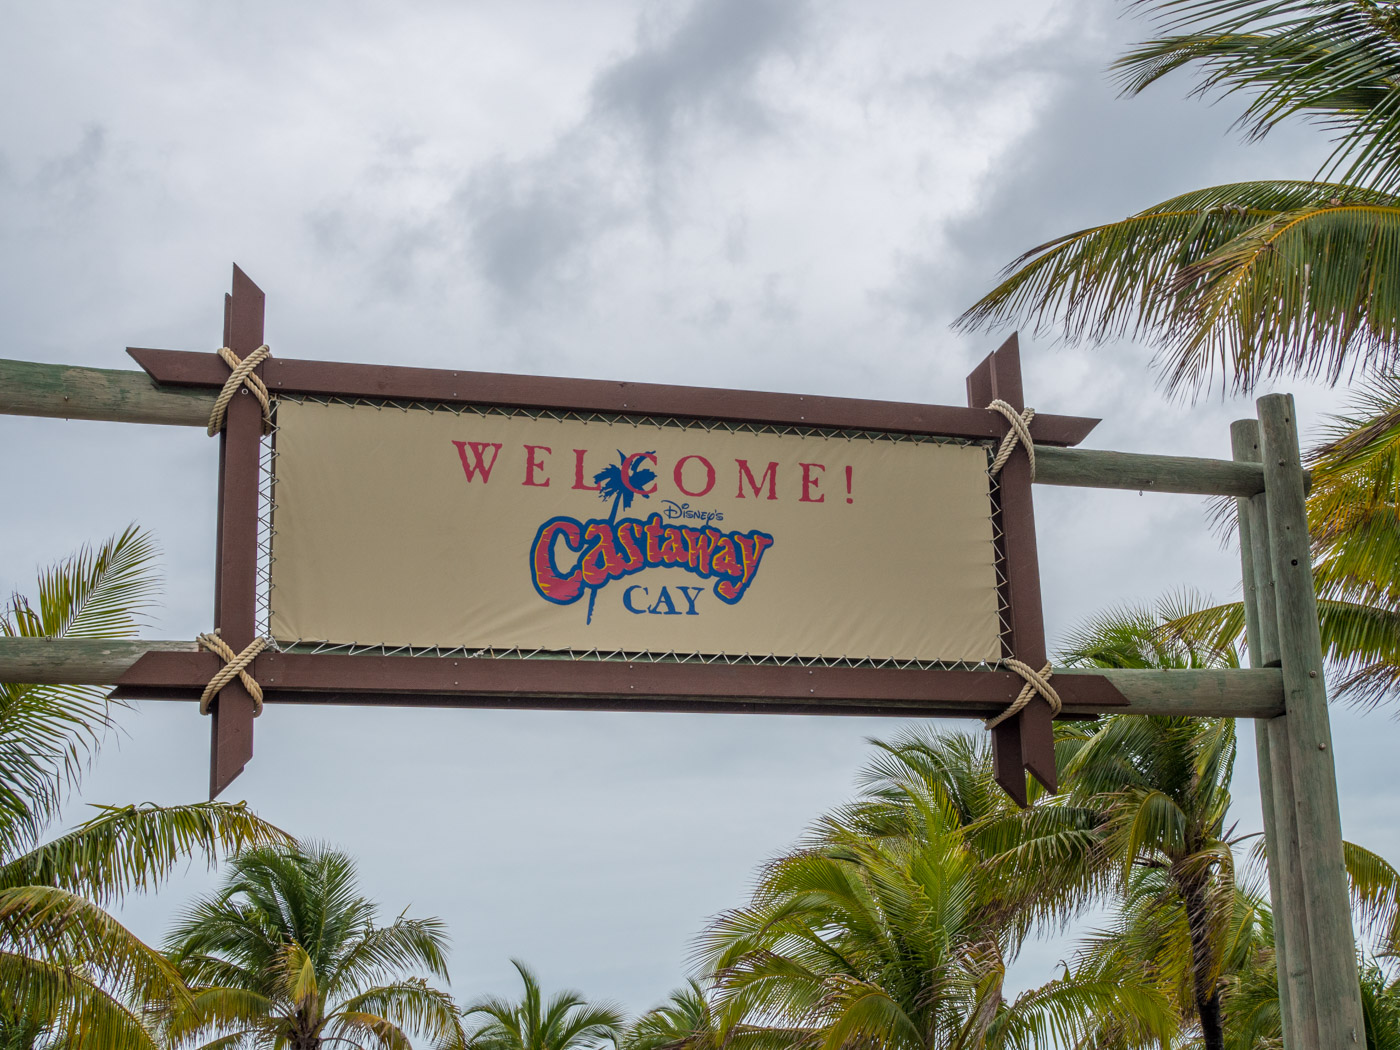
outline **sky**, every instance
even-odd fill
[[[0,280],[0,356],[127,369],[126,345],[212,351],[220,342],[223,295],[235,260],[267,293],[267,341],[279,356],[961,404],[964,376],[1005,333],[955,334],[949,325],[1017,254],[1058,234],[1120,217],[1190,188],[1251,178],[1312,176],[1327,151],[1321,132],[1299,125],[1249,145],[1231,127],[1236,108],[1189,98],[1190,79],[1169,80],[1136,100],[1119,99],[1105,67],[1148,28],[1114,1],[601,0],[499,4],[430,1],[62,3],[9,5],[0,56]],[[902,723],[854,718],[269,707],[256,724],[256,757],[227,793],[294,834],[349,850],[383,912],[441,916],[453,934],[452,987],[460,998],[516,991],[509,959],[524,959],[551,988],[569,985],[637,1012],[659,1001],[689,973],[693,939],[711,915],[743,903],[755,871],[824,810],[852,796],[871,736],[892,737]],[[153,531],[163,549],[164,601],[146,636],[189,639],[211,626],[216,446],[200,429],[1,417],[0,591],[31,590],[36,570],[135,521]],[[1035,496],[1046,620],[1052,643],[1096,611],[1187,587],[1224,600],[1238,594],[1238,557],[1209,526],[1202,498],[1038,487]],[[1167,398],[1157,387],[1148,346],[1064,347],[1050,332],[1021,334],[1028,402],[1042,411],[1103,417],[1087,447],[1229,458],[1228,422],[1254,414],[1250,397]],[[196,801],[207,785],[208,725],[191,704],[143,703],[123,715],[72,804]],[[1390,713],[1332,709],[1345,835],[1400,864],[1391,759],[1400,731]],[[198,865],[121,912],[141,936],[157,941],[185,903],[216,881]],[[1241,724],[1234,816],[1243,832],[1260,826],[1251,727]],[[1305,436],[1347,395],[1286,377],[1258,390],[1295,392]],[[1039,983],[1072,948],[1063,938],[1028,946],[1015,980]]]

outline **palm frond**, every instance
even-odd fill
[[[371,988],[341,1003],[331,1023],[331,1030],[336,1031],[346,1017],[387,1019],[396,1029],[405,1028],[419,1032],[441,1043],[460,1043],[466,1039],[460,1012],[449,994],[431,986],[421,979],[408,979]]]
[[[100,1047],[104,1050],[157,1050],[157,1041],[138,1016],[80,969],[59,965],[23,954],[0,949],[0,989],[4,990],[6,1013],[13,1009],[18,1017],[29,1018],[35,1029],[45,1031],[53,1037],[55,1047]]]
[[[1249,389],[1266,375],[1293,375],[1338,380],[1349,367],[1385,368],[1394,363],[1400,339],[1400,197],[1333,182],[1253,182],[1212,187],[1175,197],[1125,219],[1062,236],[1028,251],[1008,267],[1000,284],[965,312],[956,323],[962,329],[986,329],[1017,321],[1031,324],[1038,334],[1054,328],[1072,342],[1132,338],[1155,344],[1164,384],[1171,390],[1199,389],[1217,378],[1237,389]]]
[[[1135,95],[1174,71],[1190,67],[1199,71],[1197,95],[1241,95],[1248,101],[1238,122],[1252,138],[1261,138],[1294,115],[1310,119],[1337,136],[1335,150],[1323,170],[1343,181],[1393,189],[1400,180],[1400,47],[1394,10],[1387,5],[1345,0],[1156,0],[1152,4],[1163,35],[1136,47],[1114,63],[1126,93]]]
[[[99,687],[0,683],[0,840],[34,842],[45,823],[55,815],[64,790],[75,784],[100,736],[111,726],[105,692]],[[153,567],[156,551],[150,536],[132,526],[95,549],[87,547],[69,559],[41,571],[36,602],[16,594],[0,618],[0,636],[116,638],[136,636],[140,613],[150,605],[159,585]]]
[[[244,803],[209,802],[174,806],[96,806],[100,813],[67,833],[0,865],[0,888],[27,885],[53,886],[79,892],[101,903],[118,900],[128,892],[154,890],[179,863],[201,856],[211,868],[223,856],[231,856],[251,847],[291,842],[289,835],[253,814]]]
[[[0,948],[52,966],[81,971],[89,968],[99,976],[104,987],[137,1000],[175,1001],[188,995],[176,969],[158,952],[143,943],[112,916],[87,899],[57,888],[37,886],[21,886],[0,890]]]

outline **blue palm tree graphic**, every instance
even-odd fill
[[[646,456],[655,456],[654,451],[636,454],[630,457],[631,462],[628,466],[629,456],[618,449],[619,463],[608,467],[594,475],[593,480],[600,486],[598,494],[600,499],[613,501],[608,520],[610,524],[615,523],[619,510],[629,510],[636,495],[649,499],[649,494],[643,490],[657,478],[656,473],[644,466]],[[590,625],[598,588],[592,588],[589,594],[586,623]],[[624,468],[627,472],[626,482],[623,476]]]

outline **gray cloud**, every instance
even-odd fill
[[[89,180],[96,174],[99,165],[106,153],[107,133],[101,125],[89,125],[84,130],[76,147],[70,151],[42,163],[36,177],[37,185],[45,192],[62,191]]]
[[[1146,32],[1145,24],[1133,18],[1113,18],[1104,5],[1077,3],[1075,16],[1053,39],[999,54],[979,56],[952,75],[944,71],[921,80],[920,86],[949,101],[1011,69],[1013,80],[1034,82],[1037,113],[1025,134],[1007,145],[989,165],[971,207],[940,226],[938,244],[927,251],[913,244],[899,253],[892,282],[883,291],[887,301],[919,323],[945,324],[993,286],[1001,269],[1025,251],[1055,236],[1126,216],[1169,197],[1203,185],[1251,178],[1311,176],[1327,147],[1316,130],[1299,126],[1282,127],[1270,140],[1245,148],[1232,128],[1235,111],[1229,106],[1182,100],[1193,84],[1185,74],[1170,78],[1138,97],[1123,99],[1107,71],[1110,60]]]
[[[600,236],[626,220],[630,209],[616,197],[614,185],[590,163],[590,144],[574,136],[558,144],[548,155],[517,164],[498,159],[476,170],[455,196],[454,206],[466,223],[470,253],[484,278],[513,305],[558,291],[587,267],[587,253]]]
[[[638,51],[599,75],[592,92],[598,112],[631,124],[639,132],[648,156],[656,160],[666,152],[679,128],[707,117],[725,125],[728,130],[751,134],[772,129],[771,103],[755,92],[754,81],[765,63],[776,54],[789,53],[797,46],[806,25],[807,3],[788,0],[700,0],[692,5],[672,31],[659,33],[643,23]]]
[[[683,11],[677,23],[661,29],[648,17],[639,18],[635,50],[600,72],[592,82],[590,109],[544,152],[519,160],[492,159],[472,172],[452,201],[466,227],[470,256],[487,282],[511,305],[548,290],[556,293],[588,272],[590,254],[603,236],[650,220],[664,236],[666,167],[679,139],[712,124],[748,136],[773,127],[768,105],[753,84],[766,61],[795,47],[803,31],[806,4],[769,0],[698,0]],[[726,252],[742,250],[742,224],[736,241],[732,226]]]

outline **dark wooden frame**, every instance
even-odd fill
[[[1011,702],[1025,683],[1011,671],[633,661],[275,653],[260,653],[249,669],[269,702],[287,702],[642,711],[702,711],[903,716],[991,716]],[[270,358],[256,370],[273,393],[669,417],[997,440],[1009,429],[1004,417],[985,408],[993,398],[1024,408],[1017,339],[1014,335],[968,376],[968,408],[847,399]],[[261,408],[245,389],[232,399],[221,441],[215,608],[215,626],[236,651],[255,638]],[[1028,457],[1015,453],[1002,470],[993,503],[1003,581],[1003,653],[1039,668],[1046,658]],[[1020,804],[1026,802],[1026,770],[1053,789],[1056,778],[1049,706],[1039,698],[994,731],[997,780]],[[122,675],[114,695],[124,698],[196,699],[221,662],[211,653],[150,652]],[[211,798],[238,776],[252,754],[253,699],[236,679],[212,703]],[[130,348],[130,354],[159,386],[221,388],[229,369],[216,354]],[[264,294],[235,266],[232,294],[226,297],[224,343],[243,357],[263,343]],[[1086,716],[1127,702],[1104,676],[1076,675],[1055,680],[1068,716]],[[1072,446],[1085,438],[1099,420],[1037,413],[1030,426],[1037,445]]]

